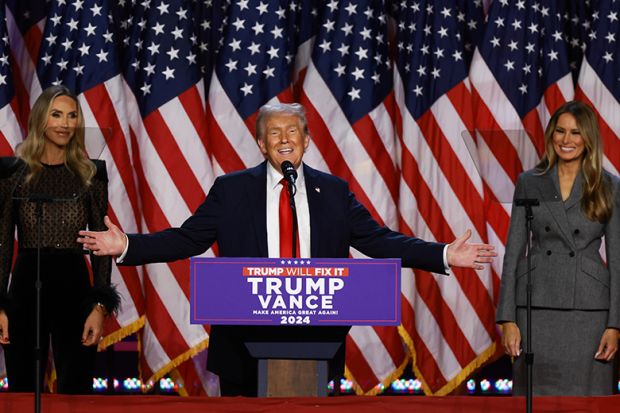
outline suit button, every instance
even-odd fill
[[[549,250],[547,250],[546,253],[548,256],[552,254],[553,253]]]
[[[575,236],[576,235],[580,233],[580,230],[579,229],[575,229],[574,232]]]
[[[550,232],[550,230],[551,230],[549,226],[546,226],[545,229],[546,232]]]
[[[570,257],[574,257],[575,256],[575,252],[573,251],[572,250],[569,254]]]

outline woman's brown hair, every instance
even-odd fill
[[[602,145],[597,116],[591,107],[580,101],[569,101],[562,105],[552,116],[545,131],[545,152],[537,168],[541,173],[546,173],[557,164],[558,158],[553,145],[553,135],[556,129],[559,117],[564,114],[570,114],[575,118],[580,134],[584,141],[584,151],[581,161],[581,172],[583,179],[583,189],[581,201],[581,207],[584,213],[590,220],[604,223],[608,221],[611,216],[613,208],[612,192],[609,181],[605,177],[602,164],[603,154]]]
[[[77,124],[72,138],[66,146],[65,166],[71,171],[80,177],[81,181],[88,186],[96,172],[96,167],[88,158],[85,147],[85,140],[84,119],[78,99],[69,89],[61,85],[49,87],[42,92],[35,102],[31,110],[28,121],[28,133],[24,141],[17,147],[17,155],[28,165],[29,171],[25,182],[30,182],[36,179],[44,167],[40,160],[44,152],[45,142],[45,131],[49,114],[54,100],[60,96],[67,96],[76,102],[77,112]]]

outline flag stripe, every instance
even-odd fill
[[[144,120],[144,125],[149,137],[163,164],[168,172],[171,179],[181,194],[181,198],[185,201],[189,209],[193,210],[204,200],[205,194],[200,184],[197,180],[191,168],[179,147],[177,140],[162,116],[161,112],[158,110],[149,114]]]

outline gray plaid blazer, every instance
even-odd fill
[[[617,177],[605,172],[603,177],[613,185],[614,209],[611,219],[605,224],[591,221],[583,214],[580,203],[583,177],[578,174],[569,197],[566,201],[562,201],[559,183],[557,166],[541,175],[533,169],[521,174],[516,185],[514,198],[537,198],[541,205],[534,208],[534,219],[532,225],[532,306],[536,307],[558,309],[609,310],[607,327],[620,328],[620,182]],[[526,306],[526,286],[527,260],[525,255],[526,233],[524,208],[513,205],[508,238],[505,253],[500,290],[500,297],[496,317],[497,322],[515,321],[517,306]],[[599,252],[603,237],[605,241],[607,265]]]

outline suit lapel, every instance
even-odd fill
[[[246,188],[246,192],[248,195],[248,210],[252,215],[252,219],[256,236],[257,245],[259,256],[264,257],[268,257],[268,249],[266,221],[266,161],[251,170],[252,180]]]
[[[576,205],[580,202],[582,195],[582,186],[583,182],[581,173],[579,173],[575,179],[572,189],[568,199],[564,203],[565,210],[569,211],[568,210]]]
[[[565,238],[573,247],[574,245],[573,238],[566,213],[565,204],[562,200],[556,166],[547,173],[541,176],[539,181],[538,189],[541,195],[540,199],[544,202],[540,203],[547,208],[557,223]]]
[[[315,257],[319,256],[320,228],[320,222],[322,198],[321,195],[320,180],[315,170],[303,164],[306,189],[310,217],[311,247],[311,257]]]

